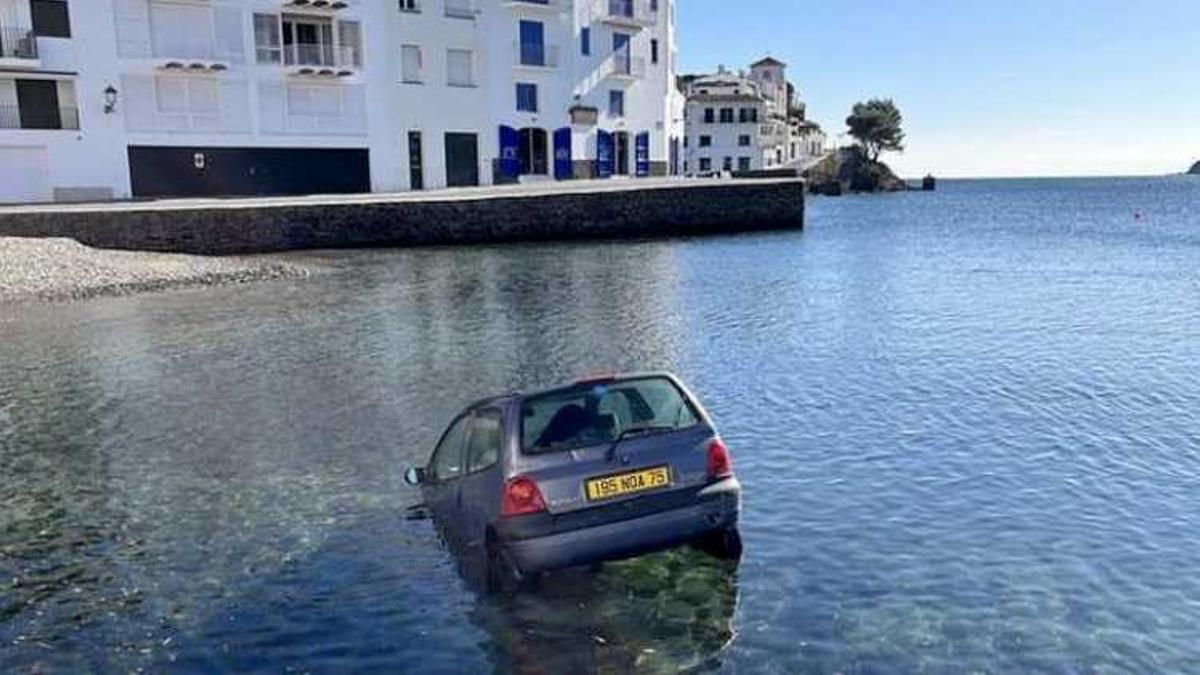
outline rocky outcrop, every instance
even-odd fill
[[[839,193],[845,191],[855,192],[902,191],[909,189],[908,184],[894,174],[888,166],[881,162],[872,162],[858,146],[841,149],[809,169],[806,173],[811,191],[826,194]],[[838,183],[839,190],[833,190],[831,183]]]
[[[1188,173],[1192,175],[1200,175],[1200,161],[1197,161],[1191,168]]]

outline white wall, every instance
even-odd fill
[[[422,14],[401,13],[395,0],[354,1],[345,9],[321,13],[337,20],[357,20],[362,32],[364,62],[347,77],[303,77],[281,64],[259,64],[256,59],[253,13],[301,12],[277,0],[76,0],[70,4],[72,38],[39,38],[40,61],[29,68],[58,75],[25,73],[19,77],[64,79],[74,85],[63,91],[63,104],[79,107],[79,131],[0,130],[0,146],[41,149],[50,190],[105,190],[115,198],[131,197],[128,145],[175,146],[369,148],[373,190],[394,191],[409,188],[406,132],[419,129],[424,135],[425,187],[445,185],[444,133],[467,132],[478,134],[481,181],[490,183],[500,125],[541,127],[549,131],[569,125],[568,109],[576,102],[600,109],[599,128],[651,133],[651,161],[667,163],[671,133],[682,135],[678,100],[672,100],[677,55],[672,0],[661,0],[657,24],[632,31],[632,52],[646,64],[641,78],[618,80],[608,77],[613,28],[600,20],[600,0],[553,0],[550,8],[498,0],[475,0],[475,19],[445,17],[442,0],[422,0]],[[546,44],[557,48],[557,67],[543,69],[518,67],[518,23],[522,16],[546,23]],[[446,48],[472,49],[476,87],[446,86]],[[424,56],[423,84],[401,83],[400,45],[420,44]],[[536,115],[516,112],[515,85],[519,80],[539,84],[540,108]],[[573,154],[575,160],[595,158],[595,127],[575,127]],[[0,0],[0,19],[29,25],[27,0]],[[626,115],[620,119],[606,116],[610,89],[626,91]],[[590,25],[592,56],[580,54],[580,29]],[[115,111],[106,114],[104,91],[110,85],[119,91]],[[650,63],[650,39],[658,39],[659,63]],[[336,100],[337,115],[312,114],[330,110],[320,102]],[[319,93],[307,98],[298,88],[311,88]]]

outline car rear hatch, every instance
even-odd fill
[[[715,436],[709,425],[701,423],[682,430],[652,432],[623,439],[618,443],[608,443],[568,451],[521,457],[520,472],[537,483],[550,514],[561,514],[614,504],[656,499],[666,492],[697,488],[707,483],[707,447]]]
[[[550,514],[565,514],[604,506],[658,499],[662,494],[703,485],[707,480],[707,450],[716,433],[703,414],[678,383],[668,376],[651,375],[584,382],[523,400],[521,406],[520,454],[513,466],[514,472],[536,482]]]

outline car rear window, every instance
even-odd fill
[[[522,404],[522,449],[527,454],[565,451],[614,441],[624,432],[637,428],[682,429],[696,425],[700,419],[692,404],[671,380],[660,376],[585,384],[525,399]]]

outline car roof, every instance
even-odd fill
[[[636,371],[638,372],[604,373],[584,376],[575,381],[541,389],[529,392],[517,392],[505,398],[515,398],[526,399],[574,389],[582,385],[595,384],[600,384],[639,379],[665,378],[679,384],[678,378],[671,373],[664,371]]]

